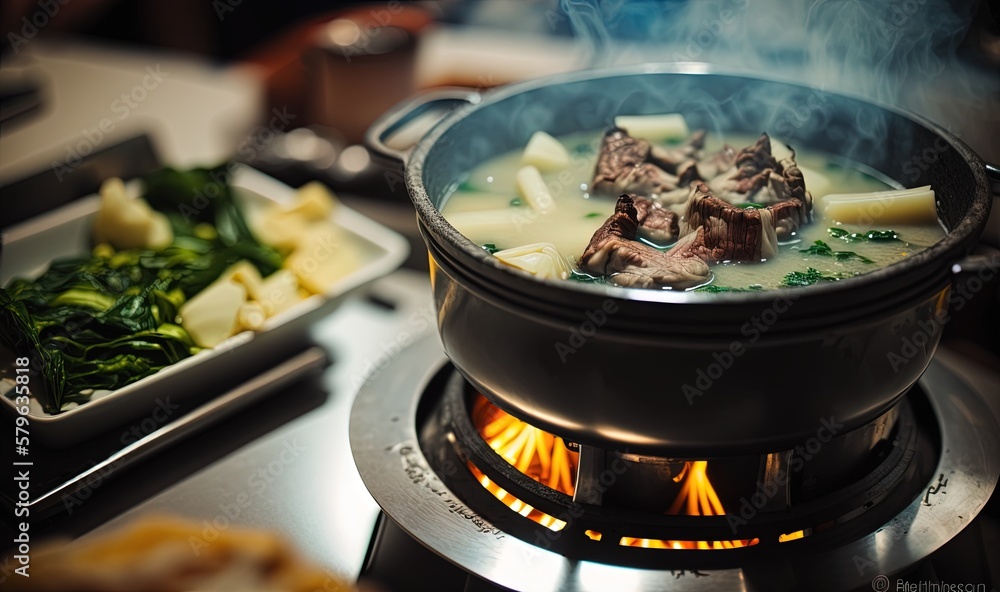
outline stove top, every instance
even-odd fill
[[[590,506],[572,501],[561,514],[549,508],[550,516],[563,522],[558,530],[527,520],[525,506],[507,504],[506,513],[483,502],[483,489],[461,486],[470,481],[466,455],[439,455],[440,446],[428,443],[426,422],[438,422],[428,410],[446,389],[444,383],[461,379],[447,361],[433,334],[402,351],[392,363],[392,371],[377,376],[360,391],[352,411],[351,442],[357,464],[366,485],[391,520],[383,518],[367,572],[398,587],[402,584],[389,576],[401,563],[386,558],[394,553],[385,549],[404,544],[397,527],[452,564],[479,586],[491,585],[518,590],[604,590],[608,589],[665,590],[700,589],[870,589],[926,565],[926,560],[973,523],[992,496],[1000,470],[1000,431],[996,409],[943,365],[935,361],[906,400],[912,402],[917,417],[930,423],[916,430],[935,445],[915,452],[927,461],[923,471],[914,471],[890,512],[866,512],[873,504],[867,503],[842,521],[852,526],[794,540],[769,542],[756,550],[756,542],[720,551],[628,548],[639,559],[631,560],[616,541],[582,540],[583,531],[593,539],[593,531],[571,523],[588,520],[579,509]],[[462,440],[461,430],[446,427],[434,430],[443,443]],[[588,545],[613,550],[610,554],[574,552]],[[684,516],[690,526],[706,517]],[[479,472],[470,480],[483,482]]]
[[[278,529],[315,561],[349,578],[363,577],[389,592],[427,589],[429,581],[439,590],[552,589],[642,589],[643,583],[661,588],[750,589],[750,580],[726,571],[664,567],[657,578],[636,570],[566,559],[503,532],[434,476],[419,444],[416,422],[404,418],[414,416],[417,396],[447,363],[435,332],[435,314],[426,275],[402,269],[350,298],[339,311],[314,328],[316,342],[330,352],[334,363],[311,385],[297,386],[124,473],[119,481],[129,487],[95,486],[50,530],[72,536],[97,537],[143,515],[170,513],[204,521],[207,530],[234,524]],[[932,508],[909,502],[906,513],[869,539],[857,565],[847,562],[846,573],[868,591],[882,566],[898,561],[910,543],[931,556],[906,573],[906,582],[1000,582],[1000,566],[990,549],[1000,548],[1000,511],[994,494],[983,510],[980,498],[996,481],[987,480],[965,494],[958,485],[971,474],[963,460],[958,475],[929,498]],[[951,412],[982,427],[999,413],[995,405],[989,415],[981,402],[967,403],[961,395],[971,384],[980,396],[996,391],[997,374],[969,361],[974,357],[946,347],[938,352],[927,376],[941,376]],[[376,463],[360,469],[354,464],[348,435],[349,418],[358,389],[359,404],[386,414],[385,406],[398,409],[383,416],[360,454]],[[378,500],[388,509],[405,507],[404,515],[387,518],[367,490],[365,480],[384,479],[383,487],[395,487],[390,500]],[[794,589],[795,565],[789,563],[758,579],[776,588]],[[942,510],[944,503],[961,509],[919,532],[906,525]],[[991,463],[999,454],[982,439],[974,448]],[[410,535],[419,529],[432,532],[430,549]],[[913,503],[938,482],[934,473],[914,496]],[[966,526],[942,547],[942,529],[954,530]],[[453,558],[481,570],[480,576],[456,565]],[[300,452],[291,460],[286,451],[290,445]],[[413,478],[427,483],[415,488]],[[961,368],[959,380],[951,369]]]

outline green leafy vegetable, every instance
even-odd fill
[[[487,251],[491,255],[499,251],[501,249],[498,249],[496,245],[492,243],[487,243],[482,245],[482,248]]]
[[[569,278],[570,280],[582,282],[587,283],[601,283],[605,281],[603,277],[595,276],[582,272],[571,270]]]
[[[696,292],[720,293],[729,292],[751,292],[762,291],[764,287],[759,284],[754,284],[744,288],[736,287],[720,286],[712,284],[699,287],[694,290]]]
[[[821,272],[809,266],[804,272],[795,271],[786,274],[781,284],[782,287],[792,287],[812,285],[821,281],[836,281],[860,275],[859,273],[835,272]]]
[[[598,212],[589,212],[591,213],[587,213],[584,217],[588,219],[593,218],[600,217],[602,214]]]
[[[524,204],[520,198],[514,198],[510,200],[509,205],[513,207],[518,207]]]
[[[15,279],[0,291],[0,342],[17,354],[32,357],[32,367],[41,374],[44,389],[33,389],[47,413],[60,413],[67,404],[87,402],[86,389],[117,389],[194,354],[199,349],[177,320],[179,306],[217,279],[226,268],[243,259],[251,261],[265,277],[282,266],[282,258],[276,250],[259,242],[252,234],[232,194],[226,164],[212,169],[201,168],[184,171],[164,169],[146,177],[146,201],[169,216],[175,235],[173,243],[163,250],[131,249],[115,252],[105,247],[90,256],[61,259],[51,263],[48,270],[35,280]]]
[[[826,256],[834,257],[839,261],[855,259],[864,263],[870,264],[875,262],[868,258],[851,251],[835,251],[824,242],[820,240],[816,240],[813,245],[805,249],[800,249],[801,253],[809,255]]]
[[[866,233],[867,239],[873,241],[890,241],[899,240],[896,232],[892,230],[871,230]]]
[[[880,241],[891,241],[898,240],[898,234],[892,230],[871,230],[866,233],[851,233],[841,228],[832,227],[827,229],[828,233],[833,237],[849,242]]]

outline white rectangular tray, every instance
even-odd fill
[[[336,282],[325,294],[312,296],[269,319],[261,331],[247,331],[234,335],[211,350],[205,350],[149,376],[80,406],[55,415],[47,414],[34,400],[29,414],[31,441],[55,448],[70,446],[134,418],[149,414],[164,400],[179,401],[191,394],[227,388],[286,358],[308,341],[309,326],[316,320],[332,311],[349,292],[396,269],[407,258],[409,247],[405,238],[339,203],[332,220],[361,246],[365,261],[359,268]],[[37,277],[54,258],[86,254],[90,249],[90,228],[100,200],[95,194],[11,228],[0,235],[0,285],[5,285],[12,277]],[[248,167],[238,166],[231,180],[237,197],[249,211],[273,202],[285,203],[291,200],[295,190]],[[7,415],[17,415],[13,400],[0,394],[0,406]],[[14,386],[6,378],[0,385],[0,393],[6,392]],[[0,360],[5,366],[11,360]]]

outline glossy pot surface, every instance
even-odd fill
[[[948,309],[954,264],[967,255],[986,223],[992,197],[984,164],[965,144],[944,130],[916,117],[858,99],[791,84],[746,77],[646,66],[626,71],[578,73],[504,88],[487,95],[462,97],[472,103],[451,112],[404,156],[407,185],[432,262],[432,280],[442,342],[457,368],[496,405],[531,423],[576,442],[658,455],[718,455],[786,450],[825,430],[848,430],[875,419],[901,397],[923,372],[934,353]],[[616,114],[683,113],[691,129],[705,128],[711,133],[768,131],[792,144],[858,161],[905,187],[931,184],[937,194],[939,217],[950,232],[940,243],[901,262],[852,279],[792,289],[720,294],[641,290],[538,278],[504,265],[456,231],[439,213],[446,199],[472,168],[492,157],[523,146],[538,129],[555,135],[604,129]],[[369,134],[370,143],[378,139],[433,100],[425,98],[387,115]]]

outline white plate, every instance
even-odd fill
[[[325,294],[312,296],[269,319],[260,332],[247,331],[234,335],[214,348],[200,352],[147,377],[56,415],[45,413],[34,399],[29,413],[31,441],[54,447],[67,447],[140,416],[151,415],[166,404],[179,401],[192,394],[214,390],[220,392],[237,380],[243,380],[297,352],[308,339],[308,329],[312,322],[332,311],[349,292],[396,269],[407,258],[409,247],[405,238],[339,203],[331,219],[360,247],[364,261],[359,267],[333,284]],[[6,285],[12,277],[38,277],[54,258],[82,255],[90,251],[90,229],[100,201],[99,196],[93,195],[8,229],[0,238],[0,285]],[[239,200],[249,213],[271,202],[288,203],[293,197],[295,190],[259,172],[240,165],[234,172],[231,183]],[[18,414],[13,401],[6,396],[0,396],[0,407],[11,416]],[[7,378],[0,382],[0,394],[11,390],[13,385]],[[134,190],[139,187],[133,182],[128,185]]]

